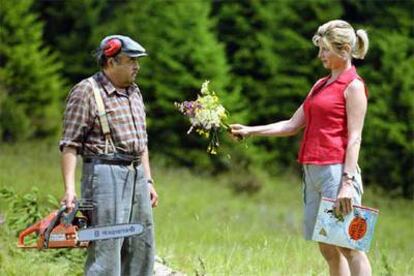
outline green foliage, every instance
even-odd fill
[[[254,124],[263,124],[288,119],[300,105],[314,82],[326,74],[316,57],[316,50],[310,41],[318,26],[332,19],[343,18],[357,27],[367,28],[372,45],[365,62],[357,62],[361,76],[366,80],[370,93],[369,105],[360,162],[364,170],[365,184],[376,183],[391,191],[409,198],[414,197],[414,151],[413,128],[414,108],[413,84],[414,80],[413,35],[414,23],[408,2],[366,1],[345,1],[341,2],[323,1],[258,1],[232,2],[221,1],[215,3],[214,15],[218,18],[217,31],[220,40],[225,42],[227,57],[230,63],[233,81],[241,84],[243,94],[250,103],[247,107],[251,114],[245,123]],[[255,143],[261,148],[260,158],[266,167],[276,162],[283,167],[294,165],[299,143],[299,136],[287,139],[255,139]]]
[[[414,117],[414,38],[413,34],[414,24],[409,2],[399,1],[392,2],[370,1],[363,2],[357,1],[350,1],[346,7],[348,14],[363,27],[368,29],[368,33],[370,40],[370,49],[360,71],[367,83],[369,91],[369,103],[364,132],[361,154],[361,163],[364,170],[365,179],[367,183],[377,183],[393,194],[401,194],[408,198],[414,199],[414,125],[412,121]],[[385,9],[388,16],[383,16]]]
[[[52,208],[56,209],[59,204],[56,198],[51,195],[47,195],[47,204],[41,203],[39,195],[39,190],[34,186],[30,192],[22,195],[18,194],[11,188],[0,188],[0,199],[8,202],[5,215],[5,225],[1,225],[2,231],[0,238],[1,244],[7,245],[0,247],[0,275],[19,275],[28,273],[32,271],[31,275],[59,275],[76,273],[77,275],[81,275],[81,265],[85,256],[85,251],[81,250],[68,250],[62,249],[42,251],[35,250],[25,254],[25,250],[17,248],[14,242],[10,243],[10,239],[15,241],[20,231],[37,222],[50,212]],[[35,243],[37,239],[36,235],[30,235],[24,243],[29,244]],[[27,261],[15,261],[25,259]],[[33,269],[38,267],[39,271]],[[45,268],[47,263],[49,267]]]
[[[185,119],[174,109],[173,102],[194,99],[203,81],[210,78],[213,87],[231,114],[231,122],[242,122],[248,124],[264,124],[288,119],[299,106],[315,81],[327,73],[316,58],[317,50],[311,43],[312,35],[320,24],[332,19],[341,18],[350,22],[353,26],[368,29],[371,46],[365,61],[356,61],[361,76],[366,80],[370,93],[369,105],[360,160],[366,184],[381,185],[394,194],[414,198],[414,183],[413,104],[413,34],[412,5],[410,1],[330,1],[326,0],[310,1],[161,1],[101,1],[97,0],[43,1],[22,0],[18,1],[4,1],[0,7],[0,128],[1,140],[15,140],[54,134],[61,122],[62,106],[57,102],[67,95],[67,89],[62,89],[62,78],[57,75],[58,71],[73,84],[93,73],[96,69],[91,53],[105,35],[117,33],[129,35],[144,45],[151,56],[140,60],[142,67],[138,81],[147,104],[148,124],[151,151],[162,153],[180,163],[196,169],[213,172],[223,168],[240,168],[250,174],[255,166],[260,166],[274,173],[278,173],[287,167],[299,168],[295,162],[300,136],[282,139],[257,138],[249,140],[249,148],[243,148],[223,136],[220,155],[210,158],[204,151],[208,142],[194,135],[185,135],[189,126]],[[50,54],[50,48],[60,56]],[[40,22],[34,9],[40,14]],[[46,30],[42,36],[43,23]]]
[[[213,22],[209,16],[210,3],[201,1],[146,1],[140,2],[132,1],[116,10],[113,19],[102,25],[98,32],[102,37],[111,33],[120,33],[128,35],[138,40],[149,51],[149,57],[141,59],[141,71],[138,78],[138,83],[142,89],[146,103],[149,135],[151,148],[173,157],[180,162],[188,165],[206,169],[211,166],[212,159],[204,152],[209,141],[201,139],[196,135],[186,135],[189,125],[185,118],[175,109],[174,102],[181,102],[185,100],[194,100],[204,80],[211,80],[211,87],[217,94],[224,106],[228,108],[234,121],[238,119],[238,110],[243,107],[240,95],[230,81],[223,47],[217,40],[212,32]],[[219,155],[215,160],[220,159],[224,155]]]
[[[58,205],[57,199],[50,195],[48,197],[49,206],[42,206],[39,202],[39,190],[34,187],[31,192],[26,194],[22,196],[15,193],[13,189],[8,188],[4,188],[0,189],[0,198],[1,198],[9,203],[8,209],[9,211],[7,215],[7,224],[9,228],[17,236],[18,232],[40,220],[47,213],[51,206],[56,208]]]
[[[246,124],[265,124],[290,118],[303,101],[313,82],[317,80],[321,73],[317,71],[319,75],[315,75],[315,66],[312,62],[316,54],[316,50],[310,41],[313,33],[320,23],[332,18],[339,17],[341,13],[341,8],[338,2],[324,1],[256,1],[232,2],[221,1],[215,3],[214,15],[218,18],[217,33],[220,40],[225,42],[227,57],[230,63],[233,81],[240,84],[243,96],[247,98],[249,103],[246,107],[250,112]],[[279,164],[285,166],[295,164],[300,136],[288,139],[255,139],[255,143],[262,149],[260,155],[265,166],[273,165],[275,161]]]
[[[7,97],[4,101],[0,102],[1,107],[0,112],[0,137],[5,141],[21,141],[27,139],[33,131],[32,127],[30,123],[30,118],[26,115],[23,107],[15,102],[11,97]]]
[[[319,252],[316,244],[303,240],[301,228],[303,207],[300,180],[296,175],[281,174],[277,177],[270,177],[266,174],[258,175],[257,179],[262,185],[261,190],[250,196],[243,194],[236,195],[228,185],[231,174],[217,177],[205,176],[188,169],[161,165],[164,162],[153,155],[153,175],[156,180],[161,205],[154,210],[157,252],[170,266],[189,275],[256,275],[328,275],[328,267]],[[369,257],[371,261],[374,275],[411,275],[414,268],[414,233],[411,226],[414,218],[412,201],[400,199],[390,199],[386,194],[373,193],[373,187],[368,187],[365,191],[363,201],[365,205],[380,208],[380,217],[377,223]],[[52,207],[47,201],[46,195],[39,191],[53,192],[53,197],[60,196],[63,191],[55,189],[61,177],[57,162],[57,150],[55,146],[38,142],[23,143],[18,146],[0,145],[2,176],[7,181],[0,179],[0,187],[9,186],[20,193],[12,195],[22,199],[30,192],[33,186],[38,187],[37,208]],[[0,213],[6,218],[6,223],[0,225],[0,275],[82,275],[82,264],[84,260],[84,250],[23,250],[16,248],[16,235],[9,230],[8,217],[15,211],[4,205],[5,199],[0,198]],[[41,182],[29,181],[34,178],[41,178]],[[10,193],[3,193],[7,198],[11,198]],[[18,158],[24,154],[24,159]]]
[[[244,172],[240,171],[233,171],[230,176],[228,182],[228,183],[233,190],[237,193],[241,193],[252,194],[259,192],[262,187],[262,183],[260,181],[256,176],[256,175],[248,171]]]
[[[261,175],[258,179],[262,185],[262,189],[251,197],[241,194],[236,196],[228,187],[228,176],[216,177],[200,177],[185,169],[157,167],[153,173],[160,176],[157,181],[161,204],[155,212],[158,252],[172,266],[189,274],[210,275],[329,275],[328,268],[315,243],[303,240],[302,233],[303,206],[300,181],[297,177],[282,176],[272,177]],[[414,266],[414,258],[410,253],[414,248],[414,234],[410,225],[414,218],[412,210],[413,202],[406,200],[386,198],[372,193],[372,189],[366,188],[363,201],[366,205],[379,208],[380,213],[369,255],[374,275],[385,275],[390,271],[395,275],[409,275]],[[386,260],[381,257],[386,255]]]
[[[76,83],[94,73],[97,67],[93,57],[93,53],[97,46],[99,41],[93,36],[94,30],[102,21],[104,17],[110,18],[112,5],[111,1],[103,0],[72,0],[70,1],[38,1],[35,5],[36,9],[41,13],[45,23],[44,39],[52,48],[55,52],[59,53],[59,59],[65,66],[62,72],[64,77],[68,79],[72,84]],[[68,91],[66,91],[61,95],[66,96]],[[116,2],[118,7],[120,2]],[[82,15],[80,17],[80,11],[82,11]]]
[[[38,21],[36,14],[31,11],[32,0],[15,1],[2,1],[0,8],[0,58],[1,62],[0,73],[0,81],[2,85],[2,93],[6,94],[7,100],[2,103],[2,116],[13,117],[15,112],[10,108],[18,107],[16,111],[16,118],[11,122],[2,120],[0,127],[3,136],[1,140],[7,138],[13,140],[21,136],[44,136],[56,133],[59,125],[59,96],[62,91],[63,83],[58,73],[61,67],[61,63],[57,62],[57,58],[42,42],[42,23]],[[22,133],[18,132],[30,122],[31,127],[26,129]],[[18,126],[13,124],[23,124]]]
[[[414,44],[414,38],[409,41],[401,34],[372,31],[373,44],[377,46],[371,53],[378,62],[381,75],[370,66],[364,67],[367,77],[371,77],[372,83],[368,83],[370,90],[370,103],[367,118],[365,134],[365,140],[363,146],[362,158],[367,174],[367,180],[380,183],[390,191],[395,189],[407,197],[414,197],[414,155],[413,124],[409,122],[414,116],[414,80],[414,58],[412,51]],[[397,161],[399,165],[395,166]]]

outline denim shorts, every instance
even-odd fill
[[[305,164],[303,167],[303,190],[304,212],[304,235],[305,239],[310,240],[312,237],[320,202],[322,197],[336,199],[342,182],[343,164],[317,165]],[[360,205],[363,192],[363,189],[360,169],[357,166],[357,172],[355,176],[356,179],[353,184],[355,191],[352,204]]]

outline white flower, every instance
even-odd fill
[[[209,81],[207,80],[202,84],[201,93],[202,95],[206,95],[209,94],[209,90],[208,87]]]
[[[211,154],[215,154],[219,145],[217,132],[219,131],[221,127],[228,128],[227,124],[225,122],[227,115],[226,109],[221,105],[219,99],[213,91],[210,91],[208,87],[210,81],[205,81],[202,85],[200,92],[202,93],[197,96],[197,100],[193,101],[186,101],[182,103],[175,103],[176,107],[185,115],[190,119],[191,126],[187,133],[188,135],[194,128],[197,132],[197,133],[206,137],[210,137],[210,143],[207,151]]]

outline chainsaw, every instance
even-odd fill
[[[17,246],[24,249],[35,248],[39,249],[58,248],[83,248],[87,247],[91,241],[128,237],[134,235],[140,235],[143,231],[143,226],[140,224],[120,224],[104,226],[89,227],[88,218],[82,213],[93,209],[93,204],[76,202],[74,208],[69,212],[65,212],[69,209],[64,205],[58,210],[53,211],[47,216],[21,232],[20,232]],[[25,244],[25,237],[34,233],[37,237],[37,243]]]

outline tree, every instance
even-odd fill
[[[348,21],[356,28],[360,26],[367,29],[371,40],[370,50],[365,61],[353,61],[360,66],[359,74],[365,78],[370,92],[369,105],[360,160],[366,183],[380,185],[389,191],[393,190],[412,199],[414,188],[414,146],[413,137],[414,133],[412,121],[414,113],[413,84],[413,36],[414,24],[411,4],[407,1],[355,1],[338,2],[326,1],[269,1],[215,2],[214,14],[218,19],[218,38],[225,42],[227,55],[234,81],[241,84],[242,92],[248,99],[250,116],[246,123],[262,124],[289,118],[302,101],[316,79],[326,74],[315,57],[317,53],[310,40],[318,26],[330,20],[341,18]],[[263,150],[260,156],[269,162],[285,165],[291,165],[297,151],[298,139],[254,139]]]
[[[341,6],[337,3],[329,1],[248,1],[236,2],[216,1],[214,5],[213,13],[217,20],[217,36],[226,44],[226,53],[230,64],[233,81],[242,87],[242,95],[246,97],[249,103],[248,108],[249,116],[246,124],[266,124],[277,121],[289,119],[302,102],[313,84],[317,79],[327,73],[319,69],[316,58],[317,51],[311,41],[312,35],[321,23],[338,17],[342,14]],[[288,139],[261,139],[255,138],[255,142],[262,150],[260,154],[265,166],[273,166],[277,163],[285,167],[295,163],[300,136]]]
[[[105,0],[78,0],[64,1],[44,0],[36,2],[35,7],[40,14],[45,23],[45,31],[43,35],[45,42],[52,47],[55,52],[59,53],[59,58],[65,65],[62,69],[62,74],[72,84],[76,83],[92,74],[96,71],[96,65],[93,61],[93,53],[97,46],[99,41],[93,36],[95,28],[100,25],[104,18],[111,18],[114,9],[114,5],[118,6],[122,5],[122,2],[112,2]]]
[[[194,134],[190,135],[185,135],[190,124],[178,112],[174,106],[174,102],[180,102],[184,100],[195,99],[204,80],[211,80],[211,85],[227,108],[231,109],[233,118],[238,115],[237,111],[240,107],[241,99],[239,93],[231,86],[223,47],[219,43],[211,30],[214,26],[209,16],[210,6],[209,2],[195,1],[144,1],[142,2],[130,2],[116,10],[112,20],[101,26],[96,37],[102,37],[111,33],[118,33],[128,35],[140,42],[148,50],[149,56],[141,59],[142,69],[138,77],[138,83],[142,89],[144,98],[147,103],[148,127],[151,139],[150,144],[155,150],[176,158],[183,163],[190,165],[196,164],[200,167],[206,167],[212,161],[205,152],[207,142]]]
[[[370,49],[364,62],[360,69],[361,74],[366,80],[369,91],[369,102],[366,120],[361,153],[361,163],[365,173],[365,179],[367,183],[374,183],[383,187],[388,191],[397,194],[401,194],[408,198],[414,198],[414,126],[412,122],[414,115],[414,34],[414,26],[412,4],[408,1],[344,1],[347,19],[356,23],[357,27],[367,28],[370,41]]]
[[[1,140],[15,140],[33,136],[42,137],[57,133],[60,123],[59,97],[64,90],[64,84],[58,72],[61,66],[56,57],[42,42],[42,25],[37,18],[37,14],[31,11],[33,0],[24,0],[16,2],[2,1],[0,8],[0,61],[1,65],[0,70],[1,91],[5,94],[2,104],[0,118],[0,128],[2,135]]]

